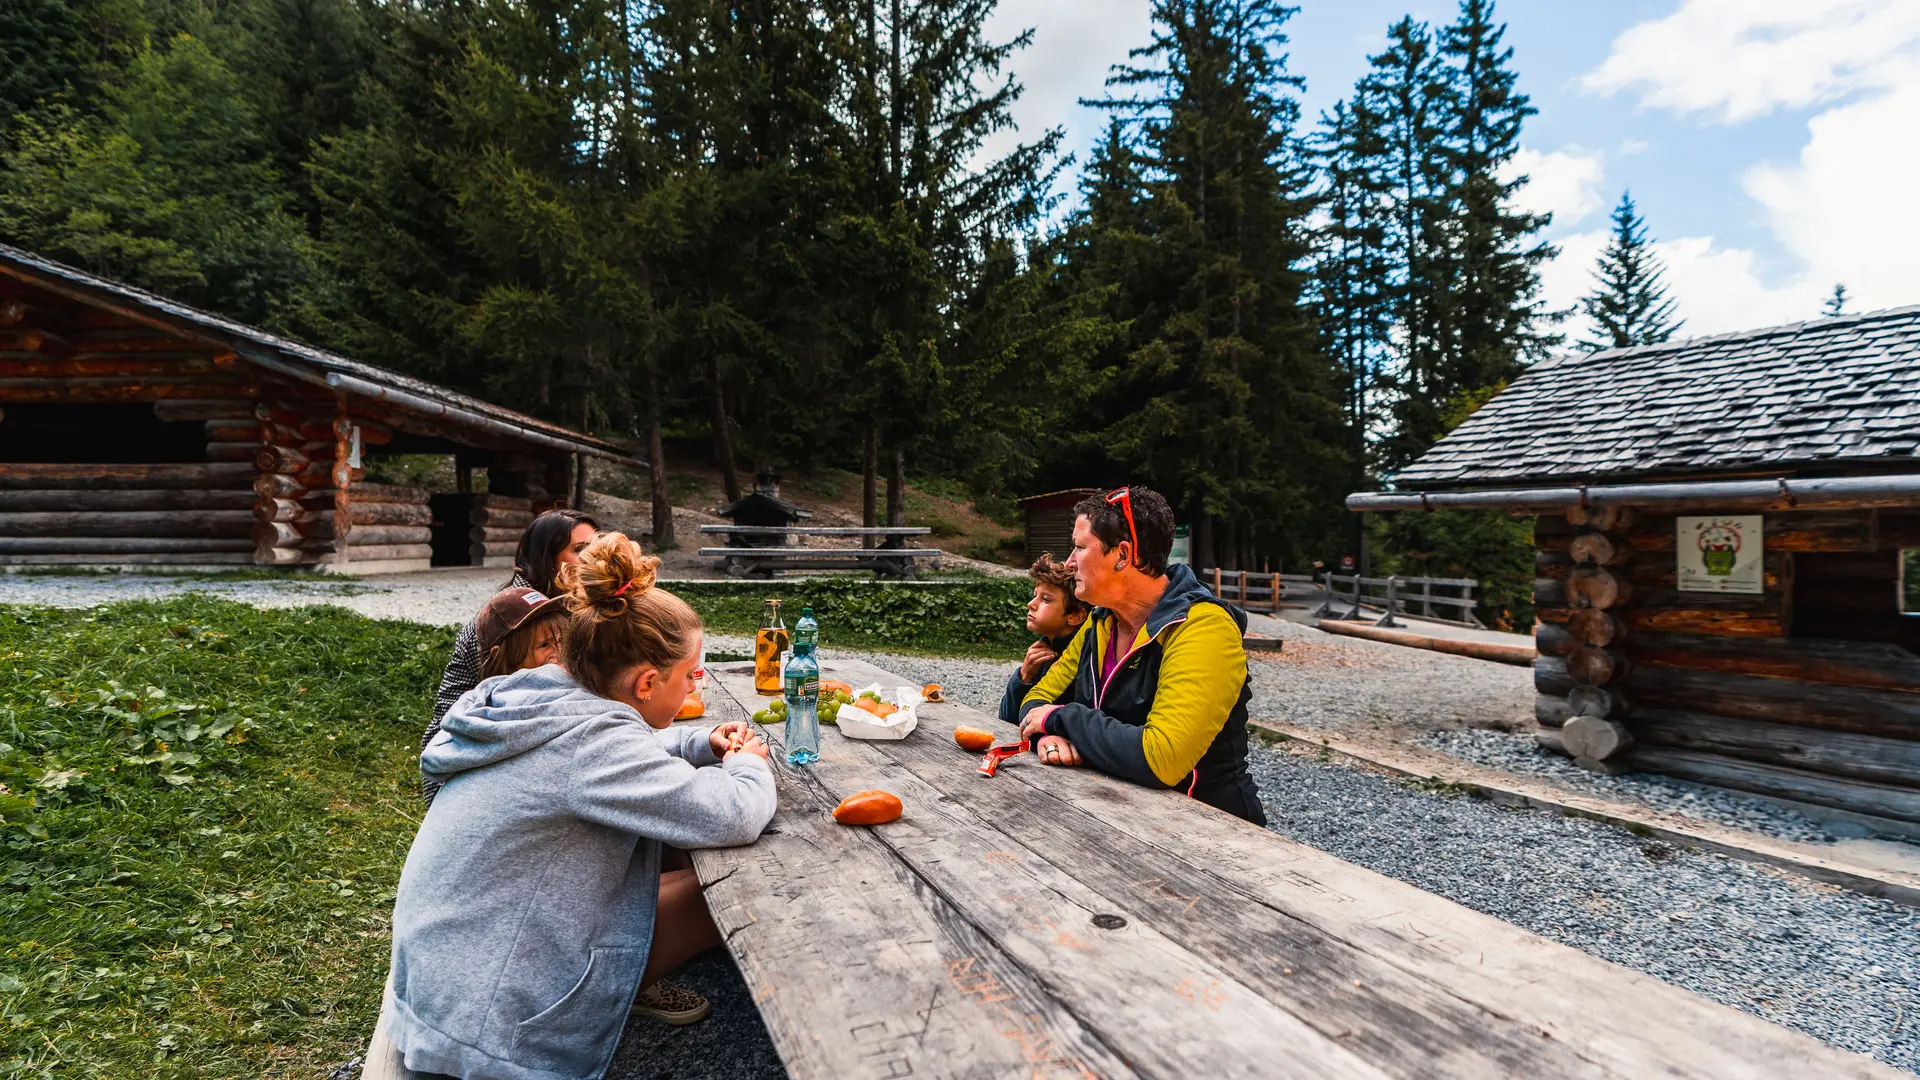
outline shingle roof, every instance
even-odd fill
[[[1535,366],[1393,479],[1400,489],[1428,490],[1498,482],[1506,484],[1782,468],[1788,470],[1869,462],[1920,463],[1920,305],[1663,344],[1555,358]]]
[[[504,423],[583,449],[625,459],[630,453],[618,445],[429,382],[322,350],[108,279],[104,279],[19,248],[0,243],[0,272],[82,299],[91,296],[110,303],[131,305],[169,323],[226,341],[245,359],[257,359],[262,351],[275,359],[321,373],[331,372]],[[458,418],[447,421],[459,425]]]

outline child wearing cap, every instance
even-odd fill
[[[560,656],[564,606],[560,597],[549,597],[529,587],[512,587],[495,594],[482,609],[472,624],[479,662],[478,678],[482,680],[555,662]],[[431,807],[440,785],[422,775],[423,800]],[[423,750],[441,728],[441,717],[436,717],[428,726],[422,741]]]

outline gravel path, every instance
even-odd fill
[[[1679,850],[1603,824],[1424,791],[1358,770],[1260,747],[1251,758],[1274,831],[1516,925],[1829,1042],[1920,1073],[1920,911],[1818,884],[1713,854]]]
[[[1284,639],[1282,653],[1250,653],[1254,693],[1250,715],[1333,731],[1363,731],[1407,738],[1426,731],[1474,728],[1513,731],[1533,728],[1534,683],[1530,669],[1367,640],[1331,635],[1317,629],[1279,620],[1261,619],[1261,630]]]

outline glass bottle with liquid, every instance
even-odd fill
[[[762,619],[755,638],[754,684],[757,693],[764,696],[778,696],[784,692],[781,670],[782,657],[788,648],[790,637],[781,615],[781,600],[769,598],[765,603]]]
[[[819,759],[820,731],[817,712],[820,689],[820,669],[815,650],[817,626],[808,607],[797,622],[790,656],[784,668],[784,692],[788,711],[782,738],[790,765],[807,765]]]

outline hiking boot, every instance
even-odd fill
[[[641,991],[636,997],[630,1011],[633,1015],[677,1026],[695,1023],[707,1018],[711,1012],[711,1003],[698,993],[665,979],[661,979]]]

